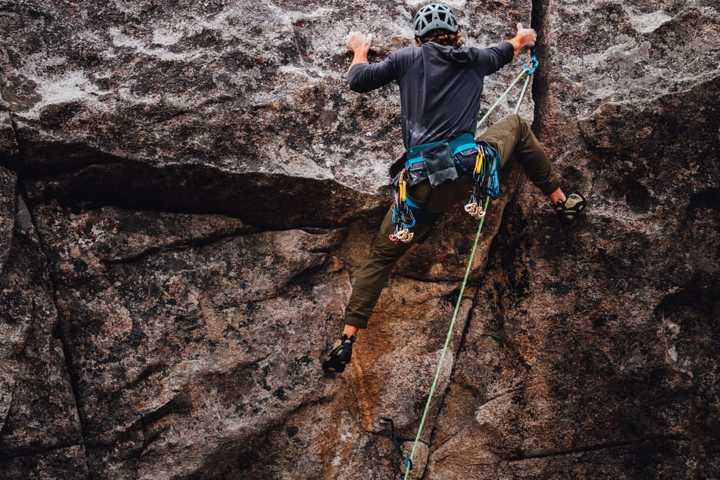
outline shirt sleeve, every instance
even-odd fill
[[[489,75],[494,73],[513,60],[514,53],[514,49],[511,43],[504,41],[493,47],[479,49],[475,48],[473,49],[476,56],[476,63],[480,65],[484,75]]]
[[[400,78],[403,69],[402,58],[398,52],[392,52],[386,59],[381,62],[368,64],[356,64],[351,67],[347,75],[347,79],[351,90],[362,93],[370,91],[378,88]]]

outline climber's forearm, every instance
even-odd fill
[[[366,35],[356,32],[351,32],[346,39],[347,48],[353,52],[354,56],[351,66],[358,64],[368,64],[368,55],[372,39],[372,36]]]

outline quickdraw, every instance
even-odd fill
[[[392,212],[392,221],[395,227],[393,232],[388,238],[395,243],[399,242],[408,243],[412,241],[414,234],[411,230],[417,222],[411,207],[418,207],[408,196],[407,190],[406,171],[404,168],[396,177],[393,182],[394,202]]]
[[[536,49],[533,47],[530,51],[530,59],[527,64],[523,63],[524,68],[525,72],[529,75],[533,75],[539,67],[539,61],[536,54]]]
[[[467,213],[477,220],[481,219],[486,215],[486,210],[483,205],[486,204],[486,198],[498,198],[501,194],[499,176],[499,156],[495,148],[483,142],[478,144],[478,151],[473,172],[473,187],[468,201],[463,208]]]

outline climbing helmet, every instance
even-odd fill
[[[421,8],[416,14],[413,23],[416,37],[421,37],[433,30],[439,29],[448,31],[454,33],[458,31],[458,22],[456,17],[451,9],[448,5],[441,3],[431,3]]]

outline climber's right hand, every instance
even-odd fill
[[[509,41],[513,45],[516,55],[523,49],[529,47],[534,47],[537,40],[537,34],[535,30],[531,28],[524,28],[522,23],[517,23],[517,32],[514,38]]]

